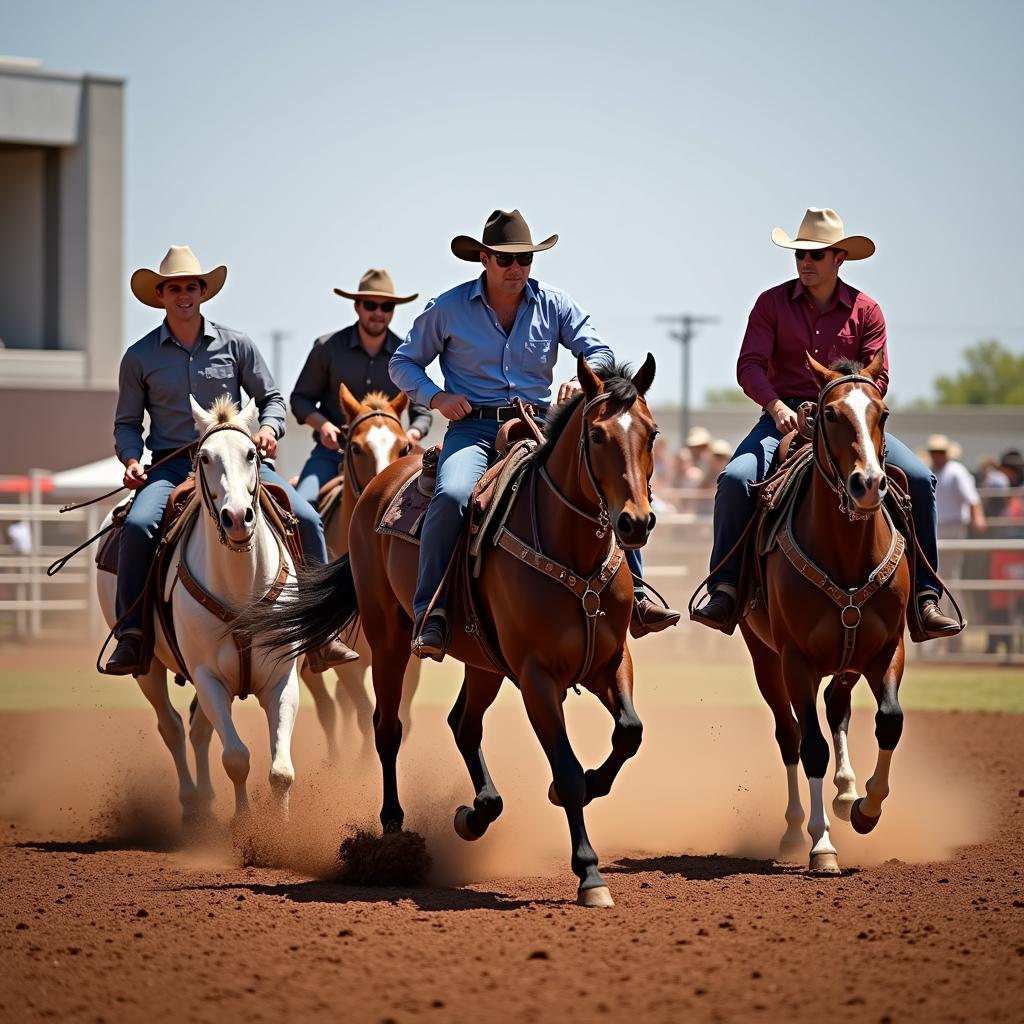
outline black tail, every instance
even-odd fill
[[[247,633],[253,638],[253,646],[263,648],[289,648],[296,654],[303,653],[327,643],[341,631],[351,626],[358,617],[356,594],[348,554],[335,561],[324,565],[314,564],[297,569],[297,583],[287,585],[286,600],[269,605],[253,604],[243,610],[229,628]]]

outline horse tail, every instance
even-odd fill
[[[287,585],[288,600],[263,605],[256,603],[243,610],[230,626],[230,631],[241,631],[252,637],[254,646],[261,648],[290,648],[294,655],[305,653],[330,641],[340,632],[352,626],[358,617],[358,608],[353,577],[348,554],[334,562],[325,564],[308,564],[296,569],[296,583]]]

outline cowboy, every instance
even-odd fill
[[[426,616],[457,544],[470,494],[493,457],[496,435],[503,422],[516,416],[513,400],[518,398],[539,412],[546,412],[559,344],[596,366],[611,366],[614,356],[589,319],[567,294],[528,276],[535,253],[551,249],[559,239],[556,234],[535,245],[522,213],[497,210],[486,221],[481,242],[461,234],[450,243],[456,258],[483,265],[481,276],[456,287],[430,301],[391,360],[391,376],[410,397],[440,411],[449,421],[442,448],[434,493],[422,528],[418,583],[413,603],[417,623],[412,652],[421,657],[443,657],[447,634],[445,609],[440,599]],[[634,637],[661,630],[679,621],[677,611],[657,608],[638,584],[630,628]],[[429,378],[424,369],[439,357],[446,387],[442,390]],[[578,382],[561,383],[556,398],[562,403],[579,390]],[[625,552],[634,577],[643,578],[639,551]]]
[[[413,302],[418,294],[396,295],[392,279],[385,269],[369,269],[361,279],[355,292],[334,288],[336,295],[354,300],[357,321],[349,326],[318,338],[308,356],[290,397],[290,406],[297,421],[313,428],[315,445],[299,476],[296,489],[300,496],[315,506],[321,487],[339,473],[339,452],[344,444],[345,415],[339,402],[339,385],[343,383],[357,400],[362,400],[368,392],[381,392],[391,399],[399,393],[388,372],[389,360],[402,340],[389,329],[396,305]],[[431,428],[432,414],[427,406],[414,404],[411,409],[407,437],[411,443],[419,442]]]
[[[285,425],[285,404],[261,355],[249,336],[210,321],[201,314],[200,305],[220,293],[228,270],[223,265],[204,271],[189,247],[171,246],[157,271],[139,268],[131,277],[131,291],[143,304],[166,312],[162,324],[128,348],[121,361],[114,430],[115,452],[125,467],[123,484],[136,493],[121,532],[116,602],[118,643],[104,669],[110,675],[140,674],[144,670],[141,598],[156,547],[160,522],[170,491],[188,477],[191,465],[189,452],[174,453],[198,439],[189,400],[190,395],[205,409],[219,396],[228,395],[239,405],[242,388],[257,402],[261,424],[254,438],[260,456],[272,460]],[[321,523],[314,509],[264,462],[259,469],[262,481],[283,487],[290,500],[306,558],[322,563],[328,560]],[[358,657],[338,640],[311,654],[311,662],[324,668]],[[160,466],[143,466],[143,415],[148,412],[150,423],[145,443]]]
[[[866,259],[875,252],[875,245],[867,236],[846,236],[842,220],[832,209],[809,208],[794,239],[777,226],[771,234],[774,244],[795,251],[798,278],[762,292],[752,309],[738,359],[737,378],[742,390],[763,409],[761,416],[718,478],[714,509],[714,536],[708,599],[693,613],[694,620],[717,629],[728,628],[735,617],[740,568],[739,552],[730,557],[757,505],[749,484],[764,479],[783,435],[797,428],[796,408],[804,401],[816,401],[819,389],[805,358],[809,352],[820,364],[829,365],[844,357],[866,365],[880,352],[886,353],[886,327],[878,302],[838,278],[844,261]],[[935,477],[903,442],[886,433],[886,461],[902,469],[907,477],[916,535],[929,565],[919,565],[916,596],[923,630],[929,639],[955,635],[962,627],[937,608],[941,587],[931,567],[937,566]],[[876,384],[883,397],[888,385],[888,355]]]

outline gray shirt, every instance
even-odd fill
[[[121,360],[119,375],[119,391],[114,424],[115,455],[124,463],[143,456],[143,413],[148,411],[151,425],[145,443],[152,452],[179,448],[198,438],[188,395],[207,410],[218,396],[227,395],[242,406],[242,389],[258,404],[261,426],[270,426],[279,439],[285,432],[286,406],[258,349],[246,334],[203,319],[200,335],[190,352],[174,338],[165,322],[128,348]]]

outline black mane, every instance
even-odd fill
[[[605,384],[605,393],[610,394],[611,399],[624,405],[631,405],[638,396],[638,392],[632,380],[633,368],[627,363],[617,363],[609,367],[595,370],[596,375]],[[538,461],[544,461],[553,449],[564,430],[577,406],[585,399],[581,392],[560,405],[554,405],[549,409],[544,429],[546,439],[542,447],[538,450],[537,457]]]
[[[829,367],[832,371],[840,373],[845,376],[850,375],[856,376],[863,374],[864,364],[858,362],[849,358],[840,358],[833,362]]]

